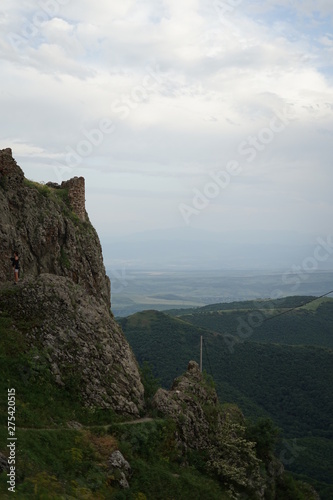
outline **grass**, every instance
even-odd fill
[[[33,349],[28,342],[26,334],[43,319],[38,317],[14,320],[5,304],[9,303],[10,308],[15,306],[15,295],[20,290],[5,288],[0,292],[6,295],[6,300],[1,301],[0,328],[0,393],[5,396],[8,388],[14,387],[16,392],[17,481],[16,496],[19,500],[41,499],[124,500],[188,500],[226,500],[230,498],[218,480],[206,474],[205,454],[200,452],[188,456],[186,462],[180,455],[175,436],[176,424],[166,419],[157,419],[130,425],[110,409],[84,407],[79,397],[80,375],[75,372],[75,366],[68,366],[68,379],[65,388],[55,383],[50,370],[47,354],[36,341]],[[120,489],[117,478],[119,473],[109,470],[108,460],[114,449],[119,449],[130,463],[132,470],[129,490]],[[0,451],[6,455],[7,423],[7,404],[0,406]],[[0,499],[9,499],[6,472],[0,475]],[[68,427],[72,420],[84,426],[78,430]],[[156,315],[150,312],[149,320],[156,320]],[[214,412],[210,416],[213,421],[216,416]]]
[[[87,221],[82,221],[78,216],[73,210],[70,203],[69,198],[69,192],[68,188],[55,188],[33,181],[24,178],[24,185],[30,188],[34,189],[43,197],[53,201],[56,205],[60,205],[61,211],[64,215],[74,223],[78,230],[82,233],[90,233],[94,231],[92,225]],[[41,224],[43,221],[44,213],[40,213],[40,219]]]
[[[0,394],[7,394],[7,388],[15,387],[16,394],[16,424],[17,450],[16,498],[20,500],[77,498],[89,500],[118,499],[176,499],[197,498],[213,500],[227,499],[218,482],[189,467],[179,468],[179,459],[173,436],[174,424],[162,419],[128,426],[111,410],[103,410],[99,408],[84,408],[78,396],[79,378],[71,377],[71,385],[66,389],[55,384],[49,368],[46,354],[38,344],[31,350],[24,333],[35,325],[38,317],[17,321],[3,312],[0,318]],[[129,490],[121,490],[114,474],[108,470],[108,459],[114,449],[120,449],[133,468]],[[0,408],[0,451],[7,455],[5,444],[8,436],[7,421],[7,406],[2,404]],[[0,497],[4,499],[11,498],[7,489],[7,477],[5,472],[0,475]],[[70,421],[80,422],[83,428],[75,430],[67,426]]]
[[[187,499],[227,500],[229,497],[222,491],[218,482],[198,472],[192,467],[179,467],[172,436],[173,424],[165,420],[160,420],[137,425],[113,424],[108,431],[102,427],[77,431],[70,429],[18,429],[16,434],[18,446],[17,451],[17,490],[16,495],[17,499],[50,498],[70,498],[105,499],[123,499],[146,498],[146,500]],[[130,461],[132,471],[129,490],[119,489],[115,475],[108,468],[108,458],[115,449],[120,449],[126,459]],[[0,477],[0,498],[11,498],[6,496],[6,476],[4,472]],[[1,442],[5,442],[7,429],[1,426],[0,431]]]
[[[16,388],[16,417],[17,457],[16,492],[15,496],[18,500],[75,498],[88,500],[119,499],[152,499],[197,498],[213,500],[228,498],[221,490],[219,483],[192,468],[186,467],[179,469],[179,460],[173,437],[173,424],[162,419],[127,426],[123,418],[116,415],[111,409],[87,408],[83,406],[79,396],[80,377],[73,377],[73,370],[68,373],[70,384],[65,388],[54,384],[46,354],[38,343],[32,349],[27,341],[26,332],[31,330],[38,322],[38,318],[14,319],[4,305],[0,318],[0,394],[7,394],[8,388]],[[116,479],[117,474],[111,473],[108,467],[108,459],[114,449],[120,449],[133,468],[129,491],[122,490]],[[7,422],[7,405],[3,403],[0,407],[0,451],[7,456],[6,443],[8,435]],[[7,489],[7,477],[5,472],[0,475],[0,497],[4,499],[11,498]],[[0,291],[8,296],[5,302],[14,303],[15,294],[20,292],[5,288]],[[83,427],[77,431],[68,426],[71,421],[79,422]]]
[[[102,455],[100,451],[105,445],[110,446],[110,454],[116,443],[113,439],[103,442],[96,436],[87,431],[62,430],[54,431],[43,430],[31,431],[17,430],[17,498],[65,498],[60,495],[70,495],[76,498],[85,498],[80,496],[84,491],[88,498],[98,498],[106,488],[106,479],[107,473],[106,454]],[[4,473],[1,477],[0,492],[4,492]],[[106,498],[104,494],[99,498]]]
[[[27,180],[29,179],[24,179],[24,185],[28,187],[37,189],[39,193],[45,197],[47,197],[52,193],[53,189],[48,186],[44,184],[39,183],[35,181]]]
[[[319,307],[324,303],[332,303],[333,301],[333,299],[328,297],[324,297],[324,298],[319,299],[304,306],[301,308],[303,309],[314,312],[316,312]]]
[[[35,427],[39,428],[64,426],[67,421],[78,420],[87,425],[108,423],[120,419],[110,410],[98,408],[91,409],[83,407],[78,394],[79,379],[72,376],[72,370],[68,371],[68,376],[71,380],[71,384],[65,389],[55,384],[49,366],[46,353],[40,348],[31,349],[27,343],[23,332],[33,328],[36,324],[36,318],[20,322],[14,327],[12,320],[8,317],[1,316],[0,321],[0,384],[0,394],[7,394],[8,387],[12,387],[16,389],[17,425],[23,427]],[[0,421],[5,421],[7,408],[1,405],[0,410]],[[16,329],[19,324],[20,330]]]
[[[56,202],[59,203],[59,201],[62,203],[64,208],[71,210],[68,193],[68,188],[54,188],[28,179],[24,179],[24,185],[30,188],[36,189],[39,194]]]

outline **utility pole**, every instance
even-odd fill
[[[202,372],[202,352],[203,340],[203,336],[200,336],[200,372]]]

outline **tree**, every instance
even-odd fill
[[[264,487],[264,481],[260,473],[260,466],[262,462],[257,458],[255,449],[256,443],[246,440],[246,430],[244,426],[237,422],[233,421],[231,414],[226,414],[225,419],[219,425],[216,435],[216,444],[210,447],[209,452],[210,459],[208,463],[208,467],[217,474],[220,479],[228,488],[231,497],[235,499],[239,498],[239,491],[250,492],[253,498],[260,497],[258,493],[263,491]]]
[[[256,450],[258,458],[265,461],[274,453],[276,444],[278,440],[280,433],[280,429],[276,427],[271,419],[267,418],[259,418],[254,424],[252,423],[248,424],[246,430],[246,436],[248,440],[256,443]]]
[[[159,380],[155,378],[151,365],[145,360],[140,370],[141,380],[144,387],[144,392],[146,404],[148,409],[151,409],[151,402],[156,392],[160,386]]]

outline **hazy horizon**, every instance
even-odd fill
[[[333,270],[333,238],[322,235],[309,235],[297,233],[269,231],[261,232],[249,231],[237,232],[216,232],[186,228],[170,228],[166,230],[144,231],[126,235],[122,237],[112,236],[102,241],[104,260],[107,267],[121,268],[166,269],[192,269],[255,270],[299,271],[305,274],[324,269]]]
[[[134,269],[124,267],[120,269],[106,269],[111,281],[111,306],[113,313],[117,316],[125,316],[144,310],[162,310],[197,307],[211,304],[237,302],[247,300],[269,300],[290,296],[320,296],[325,295],[332,290],[333,271],[318,271],[308,274],[261,270],[210,270],[158,269],[154,270]],[[333,294],[328,296],[333,300]]]

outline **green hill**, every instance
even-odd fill
[[[268,343],[279,343],[295,345],[313,345],[333,348],[333,299],[329,298],[316,299],[315,297],[289,297],[273,301],[269,300],[262,300],[216,304],[193,309],[185,309],[166,311],[171,315],[182,319],[189,323],[226,335],[232,335],[242,340],[248,339]]]
[[[64,385],[57,383],[50,370],[47,351],[39,341],[32,350],[29,344],[29,332],[36,332],[42,321],[42,316],[19,318],[13,317],[3,301],[0,316],[0,389],[2,394],[7,394],[8,387],[15,388],[16,405],[15,435],[17,439],[16,456],[16,477],[15,498],[22,500],[60,500],[64,499],[95,500],[174,500],[231,500],[229,489],[219,477],[215,469],[221,464],[232,478],[238,475],[233,473],[235,459],[238,466],[246,467],[246,452],[255,460],[252,450],[253,443],[233,435],[219,436],[225,440],[233,453],[226,464],[224,455],[211,464],[212,472],[207,471],[205,450],[192,450],[185,463],[180,453],[179,442],[175,440],[175,423],[167,416],[126,421],[123,416],[115,414],[111,409],[85,405],[80,395],[80,379],[72,375]],[[279,471],[277,460],[270,456],[268,463],[276,464],[277,470],[272,469],[271,477],[276,477],[276,487],[272,481],[271,489],[276,488],[286,499],[315,500],[315,493],[302,481],[296,481]],[[2,468],[6,458],[6,446],[8,434],[6,405],[0,405],[0,499],[9,500],[13,494],[8,492],[7,471]],[[120,486],[121,472],[110,469],[110,458],[112,453],[119,450],[130,464],[131,470],[128,489]],[[129,320],[130,324],[143,327],[156,320],[156,314],[152,312]],[[206,404],[204,409],[213,426],[220,407],[215,401],[215,407]],[[167,316],[173,326],[175,322],[183,328],[184,343],[190,335],[191,326]],[[0,297],[9,294],[13,302],[17,296],[17,288],[10,290],[0,290]],[[199,384],[200,394],[213,392],[211,385]],[[190,404],[187,417],[190,425],[197,426]],[[244,489],[246,498],[255,500],[259,497],[252,493],[248,495]],[[185,417],[178,413],[179,425],[184,423]],[[189,403],[189,396],[184,392],[183,399]],[[194,385],[193,403],[197,399]],[[240,412],[233,406],[237,419]],[[231,421],[230,433],[235,424]],[[157,312],[157,324],[161,318]],[[238,447],[235,455],[234,444]],[[248,485],[252,484],[250,475]]]
[[[267,319],[279,314],[276,318],[265,321],[251,332],[247,339],[241,338],[236,326],[249,320],[249,314],[259,311],[257,301],[229,304],[220,304],[192,310],[172,311],[173,316],[154,311],[142,312],[120,320],[126,336],[139,362],[148,361],[164,387],[169,387],[175,375],[185,369],[188,359],[199,359],[200,335],[204,338],[203,362],[205,370],[213,376],[220,401],[237,403],[248,418],[269,417],[283,430],[284,442],[279,453],[290,456],[286,460],[286,468],[312,480],[322,492],[322,498],[330,498],[333,493],[332,475],[333,427],[332,423],[333,405],[331,390],[333,383],[332,320],[333,301],[325,299],[281,315],[312,298],[293,297],[278,301],[276,310],[263,308]],[[312,451],[325,457],[324,461],[311,457]],[[225,336],[226,331],[234,334]]]
[[[274,416],[277,424],[283,428],[287,436],[301,436],[309,432],[325,437],[333,437],[329,426],[333,412],[333,401],[330,401],[330,381],[333,381],[333,354],[330,349],[319,347],[276,344],[265,344],[250,341],[242,342],[235,340],[232,354],[229,348],[231,340],[224,337],[185,322],[181,319],[170,317],[164,313],[155,311],[148,311],[135,314],[120,321],[126,336],[139,362],[147,361],[153,366],[155,375],[160,379],[162,386],[169,387],[178,372],[185,370],[188,359],[199,359],[200,336],[204,335],[204,365],[206,370],[212,374],[217,384],[220,401],[226,401],[223,389],[226,385],[229,402],[232,398],[249,416],[268,415]],[[252,402],[253,409],[247,408],[248,401]],[[307,411],[300,412],[300,407]],[[293,418],[299,413],[298,419]]]
[[[43,339],[36,332],[46,332],[43,309],[36,309],[34,315],[21,313],[21,305],[13,310],[13,304],[19,304],[20,288],[1,288],[0,341],[0,385],[2,394],[7,394],[8,387],[16,387],[16,436],[18,440],[17,455],[16,498],[21,499],[50,499],[73,498],[92,500],[133,498],[151,500],[168,498],[216,500],[231,499],[219,479],[206,473],[204,455],[192,452],[189,465],[181,464],[174,436],[174,425],[166,418],[144,420],[133,425],[114,413],[111,408],[84,405],[81,395],[81,380],[71,373],[64,385],[57,383],[50,369],[48,347],[43,345]],[[138,342],[137,348],[145,344],[140,361],[152,354],[151,359],[156,359],[155,369],[169,367],[164,373],[165,383],[169,385],[170,378],[185,371],[188,362],[198,350],[200,335],[205,335],[207,352],[217,351],[209,359],[214,370],[221,361],[219,355],[224,354],[223,366],[228,358],[244,357],[248,344],[238,344],[232,357],[222,337],[217,337],[180,319],[153,310],[124,319],[124,330],[130,330]],[[216,384],[224,402],[239,400],[249,414],[269,416],[273,399],[266,404],[256,399],[254,393],[246,394],[240,377],[234,380],[231,369],[229,375]],[[132,469],[129,489],[125,492],[119,485],[119,476],[110,470],[109,457],[114,450],[120,450],[130,462]],[[279,486],[286,498],[304,500],[315,498],[304,490],[305,486],[286,477]],[[4,456],[8,433],[7,422],[7,408],[1,404],[0,459]],[[308,441],[299,440],[303,448],[309,445],[329,458],[328,439],[324,437]],[[317,480],[316,486],[329,489],[324,468],[315,460]],[[300,479],[304,481],[309,477],[300,457],[296,454],[293,458]],[[0,476],[0,498],[8,499],[6,470]],[[279,452],[283,462],[294,445],[291,433],[286,456],[284,448]],[[64,310],[64,300],[58,301],[55,287],[52,301]],[[313,467],[314,458],[308,452],[307,467]],[[295,347],[297,351],[308,353],[309,348]],[[326,351],[322,349],[313,350],[323,355],[324,363]],[[251,362],[246,365],[246,374],[251,373]],[[266,345],[252,344],[260,349],[267,349]],[[75,320],[75,313],[71,309],[70,318]],[[324,422],[318,422],[322,434]],[[66,347],[73,353],[73,345]],[[274,372],[269,385],[274,383]],[[33,349],[30,343],[35,337]],[[204,409],[210,414],[210,407]]]

